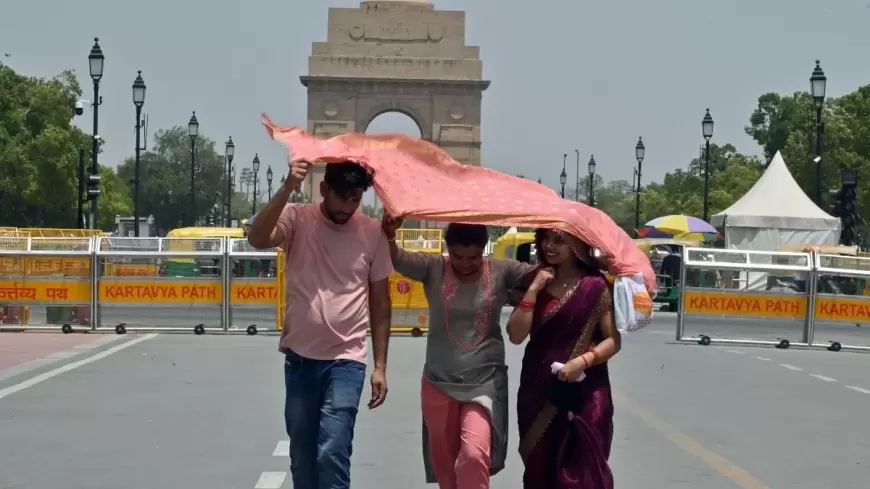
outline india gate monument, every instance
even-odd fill
[[[400,112],[414,120],[423,138],[441,146],[459,163],[481,165],[481,98],[490,81],[482,80],[483,69],[478,47],[465,45],[465,11],[437,11],[430,2],[421,0],[374,0],[362,2],[359,8],[329,8],[327,42],[313,42],[307,75],[299,77],[308,94],[307,131],[318,136],[331,137],[347,132],[365,132],[372,120],[385,112]],[[319,185],[323,178],[323,167],[317,166],[303,186],[303,191],[315,202],[320,202]]]

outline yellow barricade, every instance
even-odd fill
[[[284,301],[283,292],[284,262],[278,259],[282,255],[279,249],[259,250],[250,247],[246,239],[231,238],[228,242],[228,266],[232,273],[229,275],[228,312],[228,330],[242,330],[254,335],[259,331],[280,331],[283,314],[279,309]]]
[[[52,329],[61,328],[65,333],[80,329],[91,330],[92,319],[93,283],[91,279],[91,267],[94,240],[87,238],[56,238],[8,237],[0,238],[0,329]]]
[[[97,283],[95,330],[114,330],[118,333],[133,331],[193,331],[197,334],[208,332],[225,331],[224,311],[225,299],[225,285],[222,270],[226,262],[224,238],[155,238],[97,237],[95,254],[98,265],[95,278]],[[153,276],[121,275],[118,270],[157,271]]]

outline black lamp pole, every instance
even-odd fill
[[[268,200],[271,200],[272,196],[272,187],[273,173],[270,165],[269,167],[268,165],[266,174],[267,180],[268,196]]]
[[[561,198],[565,199],[565,185],[567,180],[566,165],[567,158],[567,154],[563,154],[563,167],[559,179],[561,186]]]
[[[141,142],[141,134],[143,123],[141,114],[145,99],[146,86],[139,70],[136,78],[132,86],[133,99],[136,115],[136,123],[135,127],[136,133],[135,163],[134,174],[134,237],[140,237],[139,221],[140,211],[140,152],[143,150]]]
[[[93,119],[92,148],[92,159],[91,174],[89,178],[89,188],[88,195],[91,202],[91,213],[89,226],[92,230],[98,228],[98,208],[99,186],[100,179],[99,172],[98,156],[100,139],[98,129],[98,108],[102,103],[102,99],[99,93],[100,81],[103,75],[104,63],[105,58],[100,46],[98,38],[95,37],[93,46],[88,57],[89,59],[89,71],[93,82],[94,94],[94,99],[92,103]]]
[[[252,163],[253,169],[253,188],[252,211],[252,215],[256,214],[257,193],[258,181],[258,172],[260,164],[260,161],[256,152]]]
[[[710,140],[713,135],[714,122],[710,113],[709,108],[707,108],[706,113],[702,120],[702,134],[705,140],[705,159],[704,182],[703,219],[705,222],[709,222],[709,187],[710,165]]]
[[[196,141],[198,134],[199,124],[194,110],[188,124],[189,134],[191,143],[190,160],[190,191],[189,212],[191,216],[190,221],[190,226],[196,226],[197,215],[195,207],[195,179],[196,165],[195,161],[196,157]]]
[[[226,210],[226,226],[227,228],[231,227],[231,202],[233,194],[233,178],[232,163],[234,156],[235,147],[231,137],[231,135],[225,144],[226,168],[227,190],[225,198],[226,204],[225,206]]]
[[[816,185],[816,204],[822,206],[823,167],[822,164],[822,141],[824,130],[824,124],[822,120],[822,113],[825,97],[827,79],[820,65],[820,61],[816,59],[816,65],[810,78],[812,96],[816,112],[816,144],[815,148],[816,158],[816,170],[817,174]]]
[[[645,146],[642,140],[640,136],[635,148],[636,158],[638,165],[636,171],[636,185],[635,189],[636,193],[635,224],[634,228],[636,233],[639,229],[640,211],[640,195],[641,185],[642,163],[645,156]]]
[[[588,163],[589,185],[589,204],[591,207],[595,207],[594,184],[594,179],[596,166],[596,162],[592,154]]]
[[[576,166],[575,173],[576,177],[575,186],[575,201],[580,202],[579,194],[580,176],[579,172],[580,158],[580,153],[578,149],[575,149],[576,161]]]

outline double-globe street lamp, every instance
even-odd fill
[[[99,94],[99,89],[100,81],[103,75],[104,63],[105,58],[103,53],[99,44],[99,39],[95,37],[93,46],[88,56],[89,64],[89,73],[93,81],[94,97],[92,103],[93,121],[92,144],[92,160],[91,171],[88,181],[88,198],[91,203],[91,215],[89,221],[89,228],[93,229],[97,229],[98,207],[98,202],[100,181],[98,159],[100,137],[98,130],[98,109],[102,102],[102,98]]]
[[[820,60],[816,60],[816,65],[810,78],[811,93],[816,111],[816,144],[815,148],[816,158],[816,170],[817,174],[816,185],[816,204],[822,207],[822,188],[823,182],[822,151],[822,139],[824,131],[824,124],[822,120],[822,113],[825,97],[827,79],[820,65]]]
[[[595,207],[594,186],[594,179],[596,167],[596,162],[592,154],[588,163],[589,200],[589,204],[591,207]]]
[[[260,165],[260,161],[256,152],[252,163],[253,171],[253,188],[252,211],[252,215],[256,214],[256,210],[258,182],[258,173]]]
[[[561,198],[565,199],[565,185],[567,180],[566,165],[567,158],[567,154],[563,154],[563,167],[559,177],[559,179],[561,186]]]
[[[146,91],[146,86],[139,70],[137,76],[132,85],[132,93],[136,116],[136,125],[135,123],[136,137],[134,179],[134,236],[138,238],[140,234],[139,218],[140,214],[140,152],[145,149],[141,142],[141,134],[144,124],[142,120],[142,108],[144,104]]]
[[[190,221],[191,226],[196,226],[197,215],[195,207],[195,194],[196,152],[196,140],[198,136],[199,124],[194,110],[188,124],[189,136],[191,141],[190,160],[190,191],[189,212],[191,216]]]
[[[702,120],[702,134],[705,140],[705,158],[704,181],[703,219],[705,222],[709,222],[709,187],[710,165],[710,140],[713,135],[714,122],[710,113],[709,107],[706,112]]]
[[[230,135],[228,140],[225,144],[226,172],[227,189],[225,197],[226,223],[227,228],[231,227],[231,202],[233,194],[233,187],[234,183],[232,162],[234,157],[235,146]]]
[[[637,233],[640,227],[639,223],[640,219],[640,194],[641,186],[642,164],[645,154],[645,146],[642,140],[640,136],[635,147],[635,154],[638,165],[635,172],[636,176],[636,184],[635,191],[636,195],[635,222],[635,233]]]

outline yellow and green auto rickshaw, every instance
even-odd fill
[[[491,255],[495,258],[516,260],[526,263],[536,263],[535,244],[535,236],[534,232],[518,232],[512,227],[511,231],[501,236],[495,241]]]
[[[687,247],[693,247],[702,245],[700,241],[672,239],[645,238],[633,240],[649,259],[654,272],[656,273],[657,289],[653,302],[666,305],[668,310],[673,312],[678,310],[680,293],[679,273],[682,257],[682,248]]]
[[[165,236],[168,240],[167,251],[179,252],[218,251],[214,249],[199,249],[203,246],[212,246],[211,242],[199,242],[194,239],[171,239],[175,238],[197,238],[201,239],[214,238],[244,238],[246,234],[243,228],[193,227],[172,230]],[[162,265],[161,276],[192,277],[207,275],[219,275],[219,261],[212,258],[199,259],[193,258],[170,258]],[[240,276],[258,276],[260,267],[256,260],[240,260],[235,266],[241,266],[244,270],[233,275]]]

